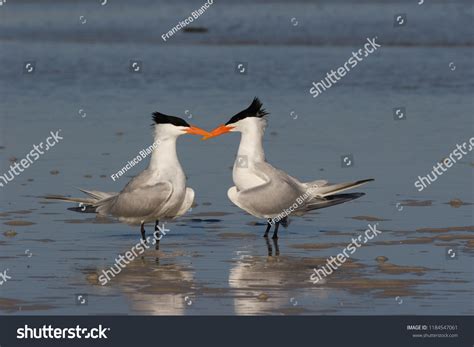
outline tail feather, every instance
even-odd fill
[[[340,204],[356,199],[365,195],[365,193],[351,193],[347,194],[337,194],[328,196],[322,199],[317,199],[308,203],[305,207],[306,212],[314,210],[328,207]]]
[[[66,209],[68,210],[81,213],[97,213],[97,207],[92,205],[83,205],[76,207],[72,207]]]
[[[114,195],[116,195],[116,193],[108,193],[99,191],[91,190],[85,190],[80,188],[76,188],[78,189],[82,192],[97,200],[100,200],[108,198]]]
[[[51,195],[43,197],[46,199],[78,203],[80,205],[77,207],[72,207],[67,210],[84,213],[97,213],[97,208],[99,203],[112,197],[117,193],[109,193],[97,191],[91,191],[78,188],[82,192],[89,196],[87,197],[80,198],[74,197],[68,197],[57,195]]]
[[[97,201],[96,199],[86,198],[67,197],[58,195],[48,195],[50,196],[46,196],[43,198],[50,200],[56,200],[60,201],[73,202],[85,204],[92,204]]]
[[[349,182],[331,185],[328,185],[314,189],[313,194],[316,197],[322,198],[325,197],[351,189],[355,188],[362,185],[366,183],[375,180],[373,179],[363,179],[365,180],[361,180],[354,182]]]
[[[317,180],[313,181],[305,183],[305,185],[309,188],[316,188],[325,186],[329,183],[328,182],[327,180]]]

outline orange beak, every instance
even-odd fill
[[[229,132],[234,128],[233,126],[221,125],[213,130],[207,135],[203,138],[202,139],[202,140],[206,140],[211,138],[216,137]]]
[[[190,126],[186,131],[187,134],[197,135],[208,136],[210,135],[210,133],[200,128],[194,126]]]

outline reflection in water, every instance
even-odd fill
[[[305,296],[320,299],[327,297],[327,290],[321,287],[316,291],[309,280],[309,274],[313,266],[310,260],[302,258],[280,257],[277,239],[273,244],[276,256],[271,256],[273,249],[272,244],[266,239],[269,256],[265,257],[246,255],[240,255],[230,272],[228,282],[234,293],[234,309],[236,315],[249,315],[268,314],[285,312],[290,308],[295,306],[296,291]],[[301,310],[305,308],[300,305]]]
[[[194,290],[194,279],[193,272],[189,269],[183,266],[175,264],[159,264],[159,258],[152,256],[146,256],[132,262],[112,281],[110,285],[119,287],[131,301],[132,310],[137,313],[141,314],[158,315],[184,315],[186,310],[192,303],[188,297]]]
[[[273,249],[268,237],[265,238],[266,242],[268,251],[268,256],[273,256]],[[273,239],[272,237],[273,244],[275,247],[275,256],[279,256],[280,254],[279,246],[278,243],[278,239]]]

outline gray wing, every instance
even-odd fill
[[[266,182],[263,184],[244,190],[238,192],[238,202],[244,209],[253,214],[264,216],[274,216],[280,213],[293,204],[303,191],[301,183],[281,170],[276,169],[267,163],[255,163],[256,174]]]
[[[156,172],[152,172],[151,170],[147,169],[146,169],[139,174],[131,179],[125,186],[120,193],[120,194],[133,191],[137,189],[143,188],[145,186],[149,186],[150,184],[151,183],[148,183],[153,181],[157,174]]]
[[[119,217],[145,217],[160,211],[169,199],[173,192],[173,188],[170,182],[160,182],[154,185],[143,186],[133,189],[129,185],[120,193],[116,196],[103,200],[97,203],[97,212],[104,214],[110,214]]]
[[[268,177],[269,177],[285,182],[289,185],[295,187],[293,188],[301,189],[303,185],[299,180],[291,176],[282,170],[278,169],[274,167],[270,164],[266,162],[255,163],[255,167],[258,172],[262,173]]]

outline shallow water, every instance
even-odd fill
[[[7,314],[227,314],[472,314],[473,200],[472,152],[420,193],[413,185],[418,176],[430,173],[432,166],[472,136],[473,78],[472,39],[466,23],[472,23],[472,8],[465,2],[419,6],[402,2],[386,4],[342,2],[317,6],[304,2],[289,5],[258,3],[213,5],[195,25],[210,28],[207,34],[178,34],[166,44],[158,37],[198,3],[160,4],[154,13],[141,2],[127,13],[142,19],[123,26],[123,2],[100,7],[96,3],[56,5],[8,2],[1,10],[0,121],[0,173],[6,172],[13,157],[20,159],[51,132],[60,129],[64,139],[0,191],[0,271],[7,269],[11,278],[0,287],[0,312]],[[212,129],[246,106],[256,94],[270,113],[264,144],[268,161],[304,181],[327,179],[333,182],[372,177],[376,180],[358,189],[368,194],[358,200],[291,221],[289,229],[281,229],[278,245],[261,237],[265,226],[230,203],[225,193],[232,184],[231,169],[239,138],[234,134],[203,142],[196,137],[181,137],[178,146],[180,159],[196,196],[196,206],[180,219],[165,226],[171,231],[161,241],[159,251],[149,250],[103,287],[99,284],[97,274],[113,265],[115,257],[139,242],[139,229],[67,210],[68,204],[43,200],[47,194],[80,195],[74,187],[118,192],[130,177],[123,177],[115,182],[109,177],[151,143],[150,113],[157,110],[183,117],[202,128]],[[379,35],[382,48],[351,71],[343,80],[313,100],[308,91],[312,82],[322,79],[329,70],[338,67],[370,36]],[[362,247],[323,283],[315,285],[308,281],[313,269],[343,250],[370,223],[377,223],[382,234]],[[409,12],[409,24],[404,32],[391,26],[394,12]],[[406,107],[407,120],[394,121],[392,108]],[[143,63],[142,74],[131,73],[128,66],[133,58]],[[248,75],[239,75],[234,71],[236,61],[248,62]],[[353,154],[354,167],[341,168],[341,155]],[[35,74],[23,74],[23,62],[36,61]],[[76,294],[88,294],[88,305],[76,305]],[[143,162],[126,173],[131,177],[146,167]],[[76,20],[80,13],[88,15],[85,26]],[[447,253],[450,248],[457,254],[452,260]],[[292,27],[291,17],[298,18],[298,26]],[[330,15],[344,25],[333,25]],[[464,204],[448,203],[459,198]],[[436,22],[443,15],[444,25]]]

